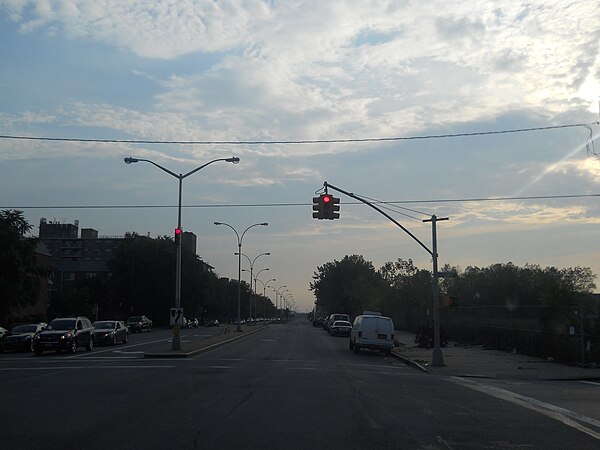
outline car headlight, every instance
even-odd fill
[[[63,334],[60,339],[64,340],[67,339],[71,339],[73,336],[74,335],[70,332]]]

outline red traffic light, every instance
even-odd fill
[[[182,234],[181,233],[181,229],[180,228],[176,228],[175,230],[175,234],[178,235]]]
[[[328,195],[324,195],[322,199],[324,203],[329,203],[331,201],[331,197]]]

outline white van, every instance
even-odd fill
[[[365,314],[356,317],[353,324],[350,339],[349,348],[357,353],[363,348],[382,351],[389,355],[394,346],[394,326],[391,318],[379,315]]]

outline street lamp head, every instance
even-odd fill
[[[266,252],[266,253],[263,254],[269,256],[272,254],[270,252]]]
[[[128,164],[135,163],[139,162],[139,159],[131,157],[125,157],[124,160],[125,163]]]
[[[268,223],[264,222],[265,223],[260,223],[261,226],[268,226]]]
[[[238,164],[241,158],[237,157],[226,158],[226,162],[230,162],[234,164]]]
[[[214,225],[222,225],[222,223],[220,222],[214,222]]]

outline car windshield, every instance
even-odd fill
[[[350,322],[344,321],[338,321],[334,322],[333,326],[342,326],[349,327],[351,326]]]
[[[76,324],[76,320],[74,319],[56,319],[52,321],[51,321],[47,328],[49,330],[62,331],[75,329]]]
[[[16,326],[10,331],[14,334],[27,333],[31,333],[36,331],[37,329],[37,325],[33,324],[34,325],[22,325]]]
[[[115,327],[115,323],[111,321],[104,321],[100,322],[94,322],[93,326],[97,329],[112,329]]]

